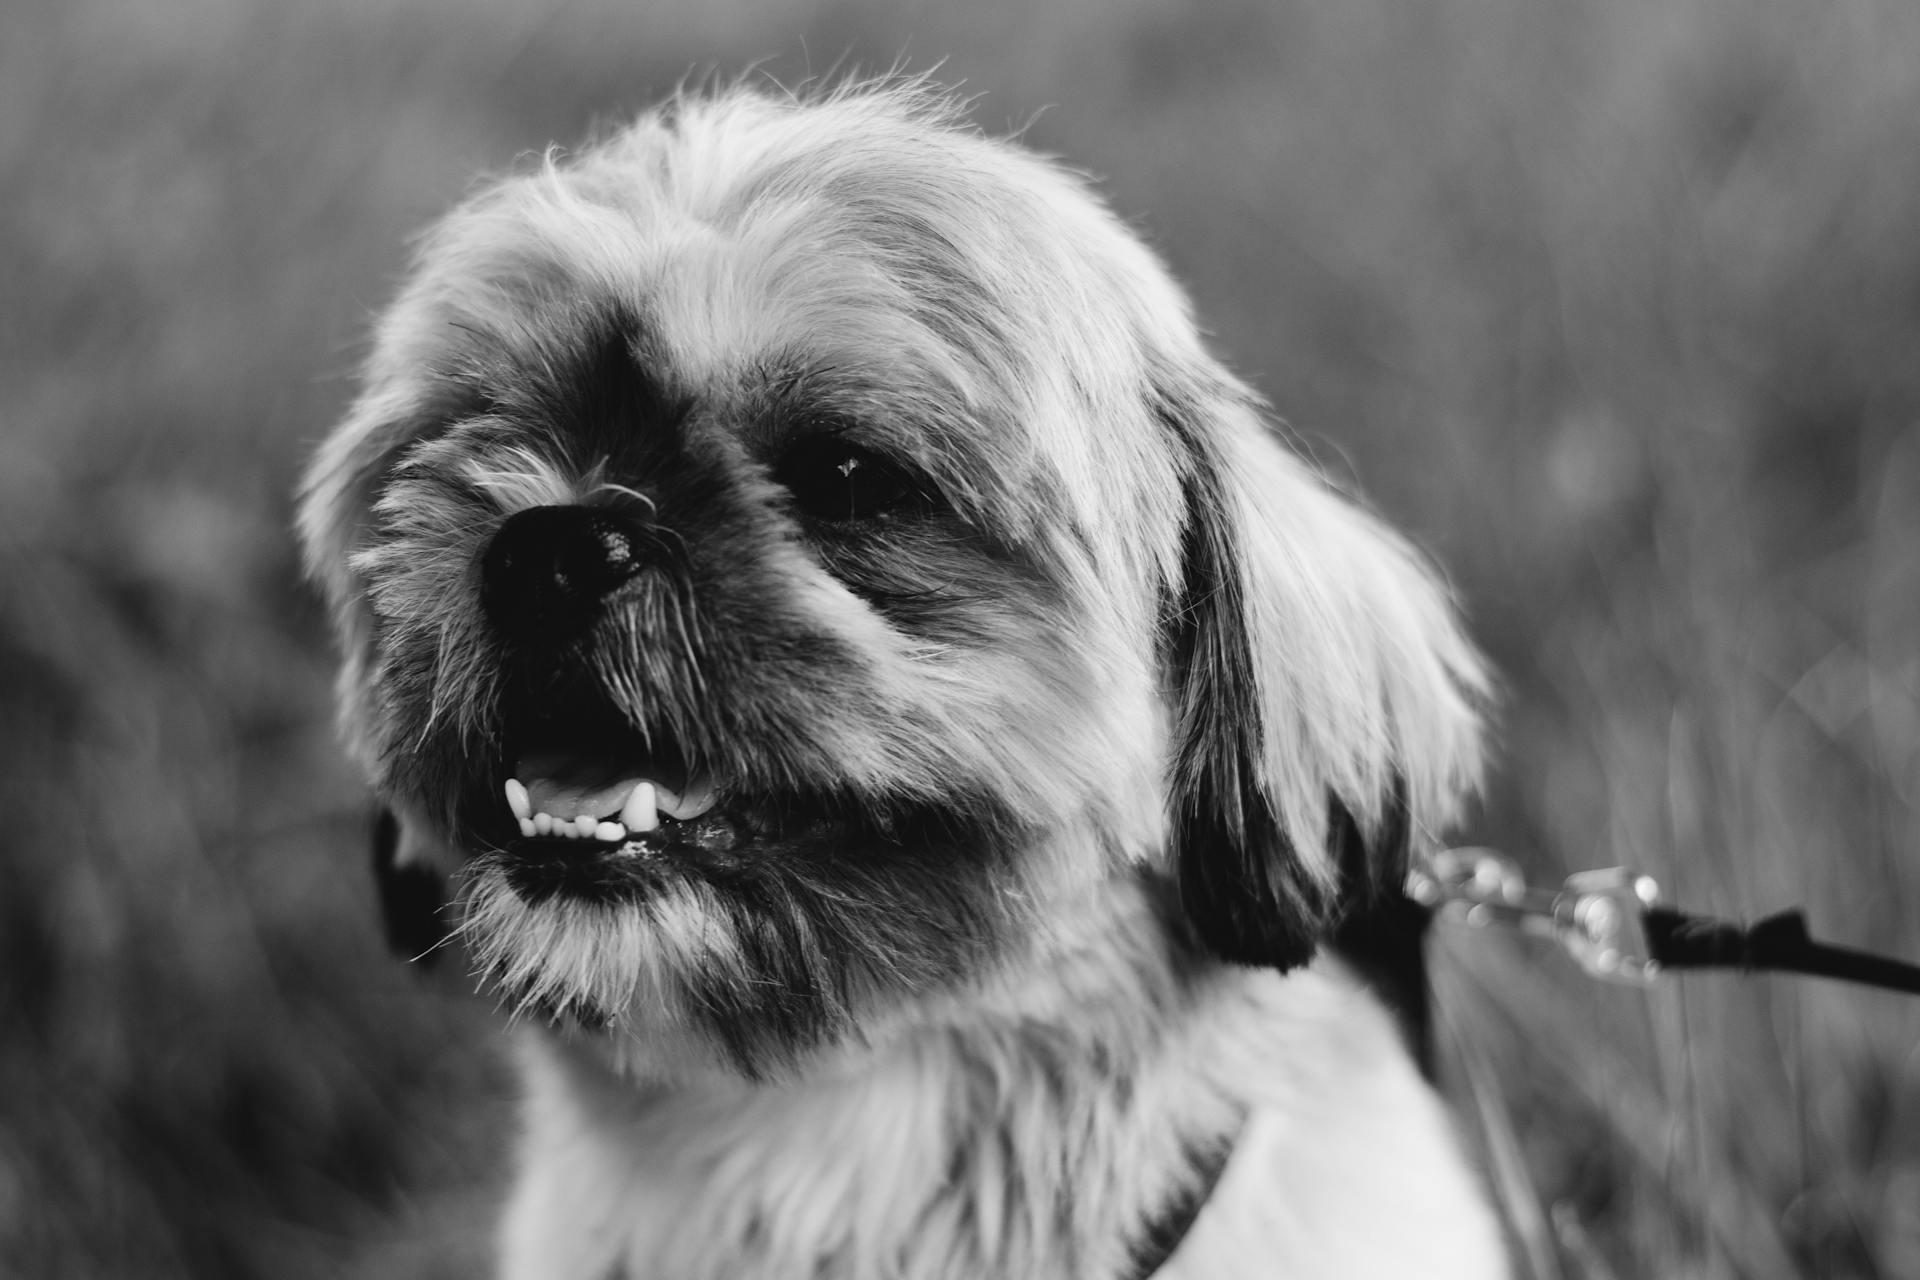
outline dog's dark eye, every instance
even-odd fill
[[[873,451],[834,436],[824,436],[797,443],[784,454],[775,471],[775,479],[790,491],[797,506],[807,515],[823,521],[845,522],[904,512],[926,506],[926,494],[903,469]]]

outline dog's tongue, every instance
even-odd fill
[[[560,753],[537,753],[520,759],[515,773],[526,787],[532,810],[566,818],[582,816],[607,817],[617,814],[643,775],[624,762],[597,761]]]

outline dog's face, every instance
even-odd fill
[[[1301,468],[1266,429],[1251,396],[1204,352],[1181,296],[1149,253],[1074,177],[1017,148],[969,133],[923,93],[849,90],[802,105],[741,92],[674,104],[579,157],[488,188],[439,224],[380,328],[361,396],[308,475],[300,529],[344,643],[343,723],[375,788],[406,826],[406,849],[453,875],[462,933],[507,1000],[603,1033],[663,1069],[710,1061],[754,1074],[1045,949],[1049,923],[1118,879],[1163,880],[1201,942],[1232,961],[1300,963],[1340,904],[1342,875],[1392,874],[1408,835],[1442,819],[1477,767],[1476,665],[1430,579],[1399,542]]]

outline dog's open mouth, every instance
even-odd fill
[[[623,844],[630,839],[674,839],[706,827],[710,836],[724,836],[724,814],[707,821],[715,808],[717,793],[710,774],[674,773],[643,757],[619,758],[550,749],[523,754],[503,787],[506,800],[524,840],[594,841],[603,844]]]
[[[510,770],[500,791],[519,837],[507,841],[507,851],[520,859],[581,861],[623,852],[638,855],[676,850],[724,855],[744,844],[765,822],[735,795],[722,805],[721,783],[710,767],[691,763],[674,747],[642,734],[602,700],[573,698],[540,713],[522,718],[511,737]]]
[[[490,834],[482,843],[500,851],[511,882],[524,894],[538,898],[554,893],[597,899],[645,890],[663,875],[723,873],[764,857],[896,842],[899,830],[888,816],[867,813],[830,796],[752,787],[721,765],[694,757],[660,735],[642,733],[600,693],[575,686],[561,696],[550,690],[537,709],[510,716],[502,764],[478,829]]]

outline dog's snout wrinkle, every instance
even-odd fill
[[[564,641],[581,633],[597,618],[602,602],[647,566],[658,540],[638,517],[587,506],[540,506],[516,512],[503,523],[486,550],[482,565],[482,606],[495,630],[513,641]]]

